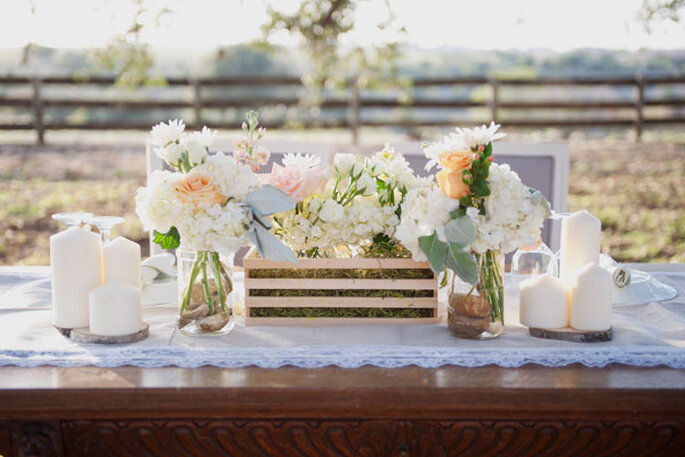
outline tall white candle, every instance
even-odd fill
[[[519,286],[520,291],[519,316],[521,324],[529,327],[542,328],[558,328],[567,327],[569,323],[568,291],[564,284],[557,278],[548,274],[534,276],[521,282]]]
[[[588,263],[599,263],[601,227],[601,221],[587,211],[583,210],[575,213],[568,217],[562,220],[561,235],[560,266],[560,278],[568,284],[572,281],[577,272]]]
[[[608,330],[611,326],[611,314],[613,282],[611,274],[596,264],[590,263],[580,269],[570,290],[570,326],[578,330],[591,331]]]
[[[90,290],[100,285],[102,280],[102,243],[100,235],[75,227],[50,236],[50,257],[52,277],[52,287],[53,321],[56,326],[66,328],[76,328],[88,326],[89,319],[88,312],[88,295]]]
[[[89,295],[90,327],[90,332],[97,335],[109,336],[126,335],[135,333],[141,329],[142,322],[141,295],[140,289],[120,281],[112,281],[92,290]]]
[[[104,245],[104,272],[105,282],[115,281],[119,281],[127,283],[135,287],[141,287],[141,253],[140,246],[136,243],[123,237],[119,237]]]

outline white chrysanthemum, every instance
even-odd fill
[[[176,119],[177,120],[171,120],[167,123],[159,123],[152,128],[150,134],[150,142],[153,147],[164,147],[170,144],[170,143],[179,142],[182,138],[185,127],[184,121]]]
[[[485,212],[483,216],[476,208],[467,210],[467,216],[473,221],[476,228],[477,236],[475,241],[471,245],[472,250],[477,253],[483,253],[489,249],[501,249],[505,254],[519,247],[532,244],[538,240],[539,232],[547,213],[544,203],[536,200],[528,187],[522,183],[518,175],[510,169],[508,165],[491,164],[489,180],[491,195],[485,199]]]
[[[476,147],[482,145],[486,145],[489,143],[506,136],[504,133],[498,132],[500,125],[493,122],[488,126],[484,125],[472,129],[464,128],[456,128],[456,137],[460,139],[468,148]]]
[[[464,141],[464,137],[453,132],[445,136],[445,137],[440,141],[429,144],[424,147],[424,155],[429,159],[425,166],[425,170],[430,170],[439,163],[439,158],[440,154],[446,151],[461,151],[470,149],[470,146]]]
[[[188,134],[186,140],[189,141],[193,141],[203,146],[204,148],[209,149],[215,140],[218,133],[216,130],[212,130],[205,126],[204,126],[201,131]]]
[[[295,154],[291,153],[285,153],[281,163],[286,167],[297,167],[305,169],[312,169],[320,166],[321,158],[314,154],[303,154],[299,153]]]

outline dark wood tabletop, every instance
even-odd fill
[[[282,368],[278,369],[160,368],[108,368],[0,367],[0,456],[307,456],[478,456],[493,455],[608,456],[685,455],[685,371],[665,368],[640,368],[615,365],[602,368],[526,366],[514,369],[495,367],[466,368],[449,366],[435,369],[365,367],[357,369],[326,368],[316,369]]]

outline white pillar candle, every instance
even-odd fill
[[[136,243],[123,237],[119,237],[104,245],[104,274],[105,282],[116,281],[121,281],[136,287],[141,287],[141,253],[140,246]]]
[[[561,235],[560,268],[560,278],[568,284],[572,281],[577,272],[588,263],[599,263],[600,242],[601,230],[601,221],[597,218],[588,212],[583,210],[575,213],[568,217],[562,220]]]
[[[545,274],[532,277],[521,282],[519,286],[520,291],[519,316],[521,324],[530,327],[549,329],[567,327],[569,323],[568,291],[564,284],[557,278],[549,274]]]
[[[90,328],[90,332],[97,335],[110,336],[126,335],[138,332],[142,326],[141,294],[140,289],[120,281],[112,281],[92,290],[89,295]]]
[[[102,283],[102,243],[100,235],[75,227],[50,236],[50,257],[52,280],[53,321],[56,326],[64,328],[72,328],[87,327],[89,322],[88,307],[88,292]]]
[[[570,291],[570,324],[572,328],[585,331],[599,331],[608,330],[611,326],[612,290],[613,286],[611,274],[596,264],[591,263],[584,266],[578,273]]]

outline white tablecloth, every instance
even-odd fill
[[[90,365],[104,367],[128,365],[147,367],[169,366],[192,367],[207,365],[221,367],[257,366],[267,368],[289,365],[301,367],[319,367],[332,365],[351,368],[366,365],[385,367],[409,366],[436,367],[444,365],[479,366],[493,364],[505,367],[516,367],[530,363],[552,367],[578,363],[588,366],[599,367],[614,363],[641,366],[663,365],[675,368],[685,368],[685,273],[656,273],[656,278],[679,289],[679,296],[670,302],[631,306],[615,306],[613,316],[614,340],[606,343],[574,343],[533,338],[518,321],[517,285],[509,277],[505,307],[505,331],[499,339],[488,341],[475,341],[453,338],[444,324],[433,326],[379,326],[299,328],[295,327],[244,327],[239,324],[231,334],[221,337],[189,337],[174,331],[175,309],[167,307],[144,308],[144,320],[150,324],[150,337],[135,344],[106,346],[76,344],[63,337],[51,325],[49,268],[0,267],[0,366],[15,365],[25,367],[48,365],[65,367]]]

